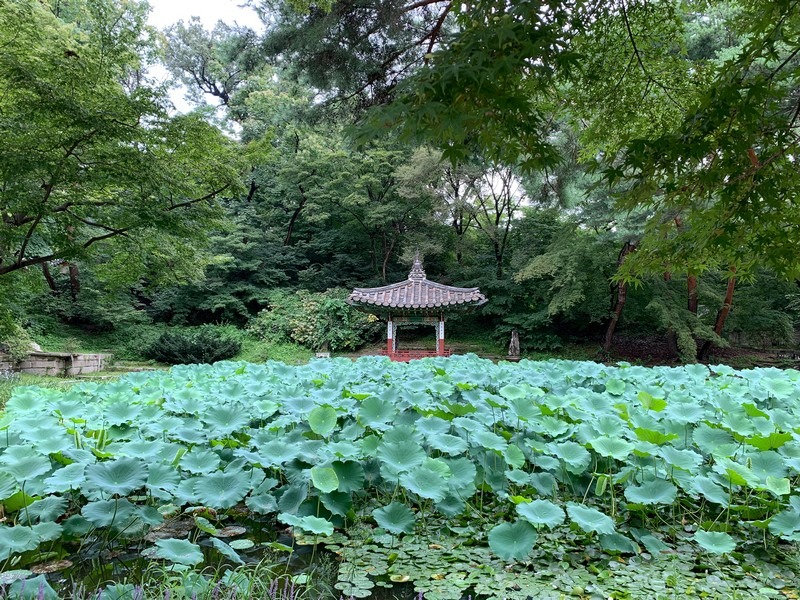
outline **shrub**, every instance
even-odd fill
[[[345,302],[347,291],[339,289],[332,289],[322,293],[313,293],[302,290],[294,293],[276,292],[270,296],[270,308],[259,313],[248,325],[248,331],[256,338],[276,343],[294,342],[316,351],[326,346],[332,351],[353,350],[373,339],[382,328],[377,317],[359,312]]]
[[[33,341],[27,332],[19,325],[12,322],[6,327],[4,336],[0,341],[0,351],[4,352],[9,355],[13,362],[18,363],[24,359],[29,354],[32,349]]]
[[[202,327],[192,331],[166,331],[152,343],[146,352],[146,357],[168,364],[184,364],[211,363],[231,358],[241,350],[241,342],[227,333],[223,333],[213,327]]]

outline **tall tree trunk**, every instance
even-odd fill
[[[291,244],[291,240],[293,229],[298,218],[307,202],[307,197],[305,196],[305,192],[302,185],[297,185],[301,193],[301,200],[291,217],[287,228],[287,232],[283,242],[283,246],[288,246]]]
[[[621,317],[622,312],[627,299],[627,285],[624,281],[617,284],[617,296],[616,301],[611,318],[606,331],[603,346],[603,352],[609,353],[613,340],[613,336],[617,325]],[[628,254],[635,251],[636,247],[633,243],[626,241],[618,256],[618,268],[623,264]]]
[[[49,267],[47,263],[42,263],[41,268],[45,279],[51,292],[54,296],[58,296],[60,292],[57,287],[56,283],[50,271]]]
[[[729,279],[727,284],[726,293],[722,308],[718,311],[714,327],[714,331],[717,335],[721,335],[727,318],[731,310],[736,282],[735,268],[731,268],[732,274]],[[713,340],[707,340],[698,352],[698,360],[703,361],[707,359],[709,352],[713,345]]]
[[[79,272],[77,265],[70,263],[68,270],[69,274],[70,286],[71,295],[73,302],[77,301],[77,296],[80,291],[80,287]]]
[[[691,313],[696,315],[698,310],[697,279],[697,277],[693,275],[687,275],[687,308]]]
[[[385,284],[387,280],[387,267],[394,248],[397,239],[393,236],[387,249],[385,242],[384,245],[385,250],[384,253],[384,257],[382,263],[382,280]]]

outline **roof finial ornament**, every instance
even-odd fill
[[[408,279],[414,281],[420,281],[426,279],[426,274],[423,268],[418,248],[415,253],[414,261],[411,270],[409,274]]]

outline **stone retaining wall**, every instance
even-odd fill
[[[0,370],[10,370],[23,373],[41,375],[64,376],[72,376],[96,372],[104,368],[105,360],[111,356],[107,354],[80,354],[49,352],[31,352],[21,363],[13,363],[8,355],[0,353]]]

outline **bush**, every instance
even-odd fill
[[[211,363],[231,358],[241,350],[241,342],[230,335],[223,333],[212,327],[201,327],[194,331],[165,331],[146,351],[146,356],[157,361],[169,364],[186,364]]]
[[[359,312],[346,303],[347,291],[332,289],[322,293],[312,293],[302,290],[292,294],[277,292],[270,295],[270,309],[262,311],[248,324],[248,331],[257,338],[275,343],[293,342],[316,351],[325,347],[332,351],[353,350],[370,341],[381,331],[382,327],[377,317]]]

